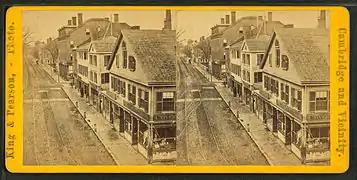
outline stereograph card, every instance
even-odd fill
[[[6,116],[5,149],[6,167],[10,172],[29,173],[81,172],[88,173],[123,173],[127,172],[162,173],[344,173],[349,167],[349,96],[350,32],[349,11],[342,7],[318,6],[167,6],[87,6],[14,6],[6,11]]]

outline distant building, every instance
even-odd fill
[[[221,18],[221,24],[215,26],[211,28],[212,33],[210,37],[211,41],[212,55],[212,68],[213,74],[217,77],[222,77],[223,73],[225,75],[223,77],[227,77],[229,69],[230,62],[229,61],[229,51],[224,48],[234,43],[237,43],[241,41],[245,38],[246,39],[254,38],[258,35],[270,35],[274,28],[279,28],[284,27],[284,24],[279,21],[273,21],[272,12],[268,12],[268,19],[264,21],[263,16],[247,16],[236,20],[236,13],[234,10],[231,14],[231,23],[228,14],[225,18]]]
[[[68,79],[68,75],[71,73],[71,69],[75,75],[76,71],[76,61],[75,56],[73,52],[77,46],[89,41],[101,39],[105,34],[109,34],[110,32],[113,34],[118,34],[121,28],[129,28],[130,26],[125,23],[119,23],[119,18],[117,14],[114,15],[114,22],[112,22],[107,18],[93,18],[83,21],[83,13],[78,13],[77,17],[72,17],[72,20],[68,20],[68,25],[62,27],[58,30],[59,34],[58,40],[59,58],[59,64],[60,76],[65,79]],[[78,21],[76,20],[78,16]]]
[[[329,162],[330,158],[330,93],[329,39],[329,30],[325,28],[313,28],[309,29],[293,28],[283,28],[275,30],[269,42],[260,67],[263,71],[263,85],[260,89],[253,92],[253,98],[255,99],[254,110],[272,132],[274,132],[285,144],[290,145],[293,152],[306,163]]]
[[[254,39],[245,39],[236,43],[232,44],[230,50],[230,60],[231,64],[230,69],[231,76],[229,79],[228,84],[232,91],[235,97],[241,97],[246,104],[250,104],[253,109],[253,105],[251,96],[252,92],[255,88],[254,84],[260,84],[262,81],[262,70],[259,68],[266,50],[269,39],[269,36],[265,35],[262,35]]]

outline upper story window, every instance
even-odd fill
[[[120,64],[119,59],[120,61],[120,57],[119,52],[116,56],[115,60],[116,64],[116,68],[119,68]]]
[[[93,55],[92,65],[97,66],[97,55]]]
[[[149,92],[142,89],[138,89],[138,104],[140,108],[144,109],[144,110],[147,114],[148,110],[149,94]]]
[[[310,92],[309,97],[309,103],[310,111],[314,112],[315,111],[327,111],[329,108],[329,91],[319,91],[315,92]]]
[[[90,30],[87,28],[85,31],[86,35],[90,35]]]
[[[275,41],[276,56],[276,67],[280,67],[280,45],[278,40]]]
[[[259,66],[262,62],[264,54],[257,54],[257,65]]]
[[[101,76],[101,82],[102,84],[109,83],[109,73],[102,73]]]
[[[123,40],[122,47],[123,61],[123,68],[126,69],[127,67],[127,55],[128,57],[127,53],[127,49],[126,44]]]
[[[136,61],[134,57],[133,56],[129,56],[129,70],[131,71],[135,71],[136,69]]]
[[[282,84],[284,83],[280,83],[281,95],[281,100],[289,104],[289,86],[287,85]]]
[[[89,64],[92,64],[93,58],[93,56],[91,55],[89,55]]]
[[[88,53],[86,52],[84,52],[83,57],[84,55],[84,60],[87,60],[88,58]]]
[[[134,85],[128,84],[128,100],[134,104],[135,106],[136,102],[136,87]]]
[[[234,54],[235,50],[232,50],[231,55],[232,53],[232,57],[233,59],[237,58],[237,54],[235,52]]]
[[[110,57],[110,55],[104,55],[104,67],[107,67],[109,63]]]
[[[239,58],[240,58],[240,51],[238,49],[236,52],[236,57]]]
[[[291,105],[292,107],[297,109],[297,110],[301,111],[302,105],[302,93],[301,91],[294,88],[291,88]]]
[[[247,58],[246,56],[246,64],[249,65],[250,65],[250,54],[246,54]]]
[[[243,32],[243,27],[240,27],[239,30],[239,34],[243,34],[244,30]]]
[[[175,93],[173,92],[157,92],[156,95],[156,111],[159,112],[175,111]]]
[[[269,63],[270,67],[272,67],[272,55],[270,54],[268,55]]]
[[[254,75],[254,83],[257,83],[262,82],[262,72],[255,72]]]
[[[282,64],[281,62],[282,67],[284,70],[288,70],[289,68],[289,60],[287,56],[286,55],[282,55]]]

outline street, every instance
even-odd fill
[[[23,119],[23,134],[24,140],[23,144],[24,160],[24,165],[115,165],[115,162],[103,145],[82,117],[69,99],[65,92],[61,88],[62,85],[53,80],[35,61],[32,57],[24,57],[23,106]]]
[[[180,165],[269,165],[263,154],[259,150],[232,112],[222,99],[217,91],[214,87],[214,84],[210,82],[190,64],[179,61],[179,77],[177,109],[177,116],[178,155],[177,164]]]

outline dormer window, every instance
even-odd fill
[[[280,48],[279,41],[276,40],[275,42],[276,54],[276,67],[280,67]]]
[[[72,41],[70,41],[70,48],[74,48],[74,42]]]
[[[135,71],[136,69],[136,61],[134,57],[133,56],[129,56],[129,70],[131,71]]]
[[[282,67],[284,70],[288,70],[289,66],[289,60],[287,56],[286,55],[282,55],[282,61],[281,65],[282,63]]]
[[[85,31],[86,35],[90,35],[90,30],[87,28]]]
[[[123,68],[126,69],[127,67],[127,49],[126,44],[123,40],[122,47],[123,61]]]

